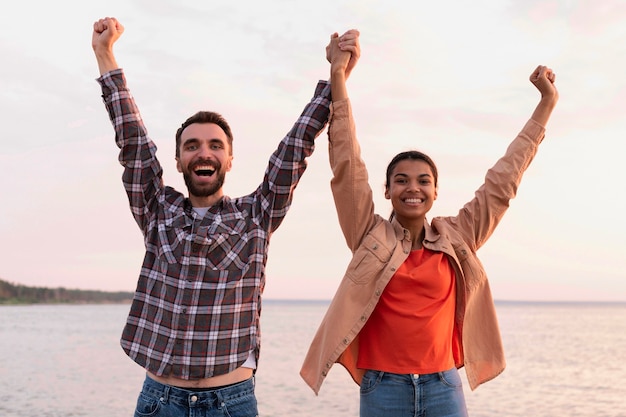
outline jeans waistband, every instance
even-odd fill
[[[456,368],[452,368],[444,371],[422,374],[412,373],[405,374],[401,374],[390,372],[375,370],[367,370],[366,373],[369,372],[374,374],[381,378],[387,375],[392,375],[398,378],[404,378],[418,380],[423,380],[438,379],[440,375],[446,374],[450,372],[456,372],[457,370]]]
[[[208,388],[202,391],[188,390],[178,387],[163,384],[146,376],[143,386],[142,392],[149,395],[157,397],[162,401],[174,403],[182,405],[193,406],[212,404],[218,404],[222,402],[254,393],[254,376],[242,382],[230,385],[224,387]]]

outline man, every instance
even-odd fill
[[[253,193],[239,198],[230,198],[223,193],[222,187],[226,173],[231,169],[233,136],[225,119],[215,112],[199,112],[184,122],[176,134],[176,159],[178,171],[182,173],[189,193],[188,197],[163,184],[161,167],[156,157],[156,146],[149,138],[122,71],[118,66],[113,51],[113,45],[123,33],[123,27],[115,18],[104,18],[94,23],[92,45],[98,64],[104,101],[116,133],[116,142],[120,149],[119,159],[124,168],[123,179],[133,216],[144,234],[146,251],[135,295],[121,340],[121,345],[130,358],[147,370],[146,379],[137,403],[136,415],[188,415],[190,408],[200,409],[208,415],[257,416],[253,377],[259,356],[260,338],[259,319],[269,238],[282,221],[291,203],[295,187],[306,167],[306,158],[312,153],[315,139],[326,125],[329,116],[330,84],[320,80],[313,98],[271,157],[263,181]],[[344,49],[352,54],[346,73],[347,77],[359,58],[358,31],[349,31],[344,34]]]

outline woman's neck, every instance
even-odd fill
[[[412,221],[407,222],[406,219],[398,219],[398,222],[406,229],[410,232],[410,234],[412,245],[412,249],[421,249],[425,234],[424,219]]]

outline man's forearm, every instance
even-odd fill
[[[115,69],[119,68],[112,50],[108,49],[104,50],[96,50],[95,53],[100,75],[103,75]]]

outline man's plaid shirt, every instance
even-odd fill
[[[184,379],[199,379],[227,373],[241,366],[253,349],[258,360],[260,341],[259,320],[269,238],[282,221],[291,203],[294,190],[306,167],[306,159],[314,150],[314,140],[324,128],[328,120],[330,103],[330,84],[324,81],[319,81],[313,98],[271,157],[262,183],[252,194],[232,199],[225,196],[202,217],[195,214],[188,199],[172,188],[163,185],[162,168],[156,158],[156,146],[149,138],[137,107],[127,87],[123,72],[119,68],[98,78],[103,94],[103,99],[115,130],[117,144],[120,148],[119,161],[124,166],[123,180],[132,213],[143,233],[146,251],[134,298],[121,339],[122,348],[137,363],[156,375],[169,375]]]

